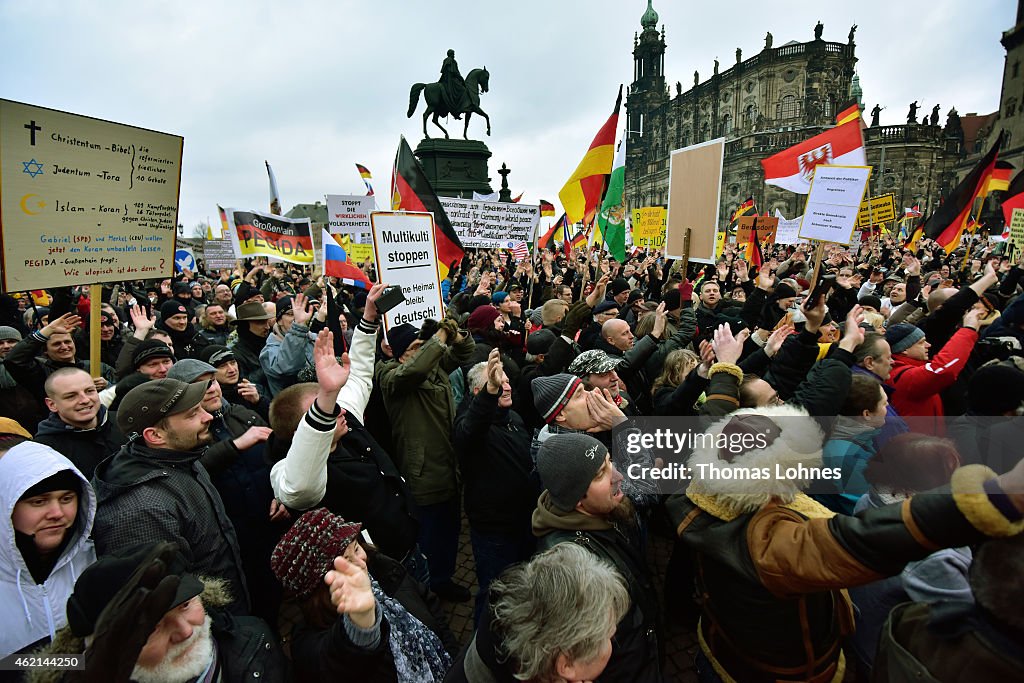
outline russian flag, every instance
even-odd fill
[[[322,235],[324,254],[324,272],[326,276],[340,278],[343,284],[369,289],[372,285],[362,270],[348,261],[348,256],[344,249],[326,229],[322,229]]]

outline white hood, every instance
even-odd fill
[[[0,457],[0,606],[4,626],[0,631],[0,656],[5,656],[48,635],[52,638],[56,630],[66,624],[65,605],[81,572],[95,560],[95,552],[90,537],[96,513],[96,497],[89,482],[68,459],[48,446],[30,441],[15,446]],[[17,546],[11,517],[15,505],[22,494],[38,482],[63,470],[72,470],[82,481],[82,492],[78,509],[79,518],[74,530],[75,537],[66,547],[43,585],[36,585]]]

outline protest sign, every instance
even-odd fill
[[[197,272],[195,255],[191,249],[187,247],[179,246],[176,250],[174,256],[175,272],[182,272],[186,269],[194,273]]]
[[[741,216],[737,222],[737,243],[749,243],[752,237],[751,233],[756,229],[756,238],[759,243],[774,237],[777,231],[779,222],[778,218],[763,216],[751,216]]]
[[[849,245],[870,174],[872,168],[865,166],[838,166],[820,165],[815,168],[799,232],[799,238]]]
[[[670,158],[669,197],[666,224],[666,237],[665,256],[669,258],[681,258],[685,255],[692,261],[704,263],[713,263],[719,216],[721,185],[725,143],[724,137],[673,151]],[[689,254],[684,254],[684,244],[687,228],[690,232]]]
[[[373,259],[373,247],[372,243],[363,243],[353,240],[354,235],[343,235],[341,239],[341,245],[344,249],[350,261],[357,265]]]
[[[890,193],[877,196],[864,201],[861,205],[858,215],[857,227],[861,229],[870,225],[888,222],[896,220],[895,203],[895,195]]]
[[[352,195],[330,195],[326,195],[328,218],[328,231],[332,234],[368,233],[370,229],[369,213],[375,209],[374,196]]]
[[[666,225],[666,209],[662,207],[643,207],[632,210],[632,232],[633,244],[645,249],[665,250]]]
[[[778,227],[776,232],[775,241],[776,244],[797,244],[805,242],[799,238],[799,228],[802,217],[798,217],[793,219],[786,219],[777,208],[775,218],[778,218]]]
[[[219,240],[205,240],[203,249],[204,257],[204,263],[207,269],[233,269],[237,258],[234,251],[231,241],[227,239]]]
[[[725,244],[727,235],[724,231],[719,231],[716,235],[715,256],[716,260],[721,257],[724,251]]]
[[[225,210],[229,226],[229,235],[237,258],[249,258],[255,256],[273,257],[288,262],[306,265],[314,263],[314,253],[310,218],[291,219],[271,214],[227,208]]]
[[[2,290],[12,291],[170,276],[173,268],[183,137],[6,100],[0,100],[0,234],[3,246]]]
[[[391,286],[400,285],[407,300],[384,314],[385,332],[393,326],[409,323],[419,328],[425,319],[441,320],[444,312],[439,281],[433,217],[431,213],[397,212],[372,212],[370,216],[378,277],[378,281]]]
[[[451,197],[439,197],[440,202],[464,247],[500,248],[502,243],[510,240],[531,241],[540,218],[540,205],[528,205],[516,203],[477,201]]]
[[[1010,226],[1010,238],[1016,247],[1020,248],[1024,248],[1024,209],[1016,208],[1012,210]]]

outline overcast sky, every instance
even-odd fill
[[[553,201],[612,108],[618,85],[632,80],[632,41],[647,0],[525,0],[502,2],[451,0],[445,3],[329,0],[203,0],[0,0],[0,97],[181,135],[185,138],[179,220],[190,234],[195,223],[216,218],[215,205],[267,210],[268,192],[264,160],[269,160],[277,177],[285,210],[297,203],[312,203],[328,193],[363,193],[354,163],[367,165],[380,200],[386,203],[391,166],[400,134],[414,147],[421,138],[420,112],[405,118],[411,84],[436,81],[447,49],[454,48],[462,74],[485,65],[491,74],[491,92],[483,95],[481,106],[492,118],[492,137],[486,138],[483,121],[471,121],[470,138],[484,139],[491,150],[492,187],[499,189],[501,162],[510,166],[512,193],[525,192],[523,202]],[[766,31],[772,31],[775,45],[812,39],[815,21],[824,22],[824,40],[845,42],[850,26],[856,22],[858,67],[867,107],[882,104],[881,123],[903,123],[910,102],[917,99],[925,112],[938,102],[944,117],[951,104],[963,114],[997,109],[1005,53],[998,38],[1015,20],[1016,4],[1010,0],[864,0],[826,5],[799,0],[702,3],[656,0],[655,8],[667,30],[666,78],[690,85],[694,69],[709,77],[716,56],[727,69],[738,46],[750,57],[761,49]],[[461,134],[462,122],[450,120],[450,129]]]

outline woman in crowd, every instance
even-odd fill
[[[361,524],[349,522],[321,507],[303,514],[278,543],[271,560],[273,571],[285,588],[292,602],[300,606],[302,617],[291,633],[291,653],[297,681],[398,681],[404,683],[426,683],[443,680],[457,646],[437,601],[424,587],[409,576],[401,564],[360,541]]]

